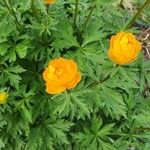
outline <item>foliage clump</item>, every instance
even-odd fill
[[[135,54],[134,60],[121,64],[111,60],[108,56],[108,51],[110,47],[109,41],[111,37],[119,32],[124,33],[140,34],[138,26],[129,28],[130,21],[133,16],[130,12],[122,8],[119,0],[58,0],[52,3],[49,0],[47,5],[43,0],[4,0],[0,2],[0,95],[0,125],[0,149],[5,150],[20,150],[24,149],[29,150],[91,150],[126,150],[130,149],[145,150],[150,150],[150,61],[145,60],[142,50],[139,55],[140,49],[133,48],[139,52]],[[65,89],[59,93],[47,93],[44,80],[42,75],[49,62],[61,57],[75,62],[80,73],[82,77],[70,88],[65,87]],[[141,19],[137,19],[135,24],[142,25],[148,26],[148,22]],[[122,45],[127,44],[136,46],[136,44],[124,39]],[[146,13],[148,19],[150,10],[146,2],[147,8]],[[138,7],[142,0],[138,0],[139,1],[135,3]],[[132,51],[131,46],[128,50]],[[46,81],[49,83],[49,77]],[[121,58],[126,59],[127,56]]]

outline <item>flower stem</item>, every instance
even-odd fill
[[[76,25],[76,21],[78,12],[79,0],[75,0],[76,2],[75,7],[74,20],[74,27]]]
[[[50,5],[48,3],[46,6],[47,15],[48,14],[49,8]]]
[[[88,15],[86,20],[85,21],[82,25],[83,28],[87,25],[91,18],[93,12],[96,7],[95,8],[95,4],[91,9]]]
[[[129,23],[127,25],[125,29],[125,30],[131,27],[132,25],[142,12],[144,8],[148,6],[150,4],[150,0],[146,0],[145,2],[137,12],[133,17]]]
[[[15,12],[6,1],[7,0],[3,0],[4,3],[9,12],[13,17],[15,20],[17,27],[17,28],[20,33],[22,29],[22,25],[20,24],[18,19],[15,13]]]
[[[150,131],[150,128],[135,128],[134,131]]]
[[[41,20],[38,14],[37,10],[34,5],[34,0],[31,0],[31,8],[36,19],[38,23],[41,23]]]

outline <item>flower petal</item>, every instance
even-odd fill
[[[65,91],[66,89],[66,87],[61,85],[54,85],[47,83],[46,84],[46,92],[50,94],[59,94]]]
[[[67,84],[67,89],[75,88],[74,87],[80,82],[81,78],[81,75],[78,71],[74,79]]]

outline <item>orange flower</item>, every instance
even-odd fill
[[[56,0],[44,0],[44,3],[47,4],[51,4],[55,3]]]
[[[74,88],[81,79],[81,75],[78,71],[77,68],[77,64],[72,60],[68,60],[63,58],[60,58],[53,60],[49,62],[48,67],[44,70],[43,75],[43,77],[46,82],[46,89],[47,93],[52,94],[58,94],[65,91],[67,89],[69,89]]]
[[[135,36],[131,33],[123,32],[121,32],[111,37],[110,44],[110,49],[108,51],[108,55],[109,57],[114,63],[119,64],[121,65],[130,63],[137,59],[137,57],[139,53],[141,50],[141,43],[137,40],[136,40]]]

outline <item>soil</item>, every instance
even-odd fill
[[[141,33],[138,38],[141,42],[144,50],[145,58],[150,60],[150,27],[146,28],[143,28],[141,31]]]

